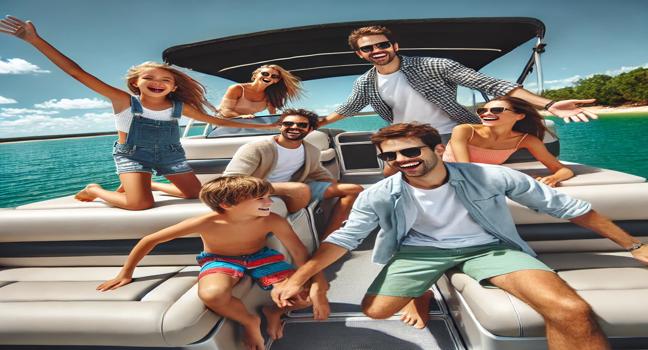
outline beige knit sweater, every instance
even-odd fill
[[[228,165],[223,175],[249,175],[259,178],[266,179],[276,166],[278,154],[274,138],[257,141],[249,143],[239,148]],[[307,183],[313,181],[334,181],[330,173],[321,165],[320,158],[320,151],[316,146],[304,141],[304,165],[292,175],[291,181]]]

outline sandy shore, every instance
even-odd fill
[[[624,113],[648,113],[648,106],[622,106],[618,107],[596,106],[586,107],[586,109],[598,114]]]
[[[585,109],[594,113],[602,115],[607,114],[612,114],[635,113],[643,113],[648,114],[648,106],[622,106],[618,107],[598,106],[592,106],[588,107],[584,107]],[[540,114],[544,116],[548,116],[552,114],[545,111],[540,111]]]

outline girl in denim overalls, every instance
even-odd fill
[[[153,169],[159,175],[165,176],[172,184],[155,184],[155,189],[183,198],[197,198],[201,184],[187,162],[179,138],[178,120],[183,115],[196,120],[229,127],[274,129],[273,125],[239,123],[222,119],[206,114],[205,106],[215,112],[214,107],[205,98],[205,89],[199,82],[169,65],[149,62],[131,68],[127,75],[128,88],[135,96],[107,84],[86,72],[38,35],[33,24],[10,16],[0,20],[0,31],[20,38],[31,44],[64,71],[88,87],[111,101],[116,115],[118,139],[114,146],[113,154],[122,186],[118,192],[107,191],[97,184],[89,184],[74,197],[81,201],[90,201],[99,198],[114,206],[131,210],[149,209],[153,204],[151,179]]]

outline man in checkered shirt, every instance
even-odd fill
[[[399,47],[390,30],[382,26],[370,26],[354,30],[348,38],[349,44],[359,57],[373,64],[374,67],[357,79],[354,84],[353,90],[347,101],[334,112],[321,120],[320,127],[348,116],[355,115],[369,104],[385,120],[391,123],[397,123],[417,121],[432,124],[442,136],[444,143],[448,142],[453,126],[465,123],[481,123],[480,118],[459,104],[456,99],[457,84],[484,92],[493,96],[507,95],[520,98],[536,106],[545,108],[554,115],[561,117],[566,121],[587,121],[598,117],[593,113],[580,109],[577,105],[594,102],[594,100],[574,100],[554,101],[535,95],[516,84],[486,76],[449,59],[426,57],[412,57],[397,55]]]

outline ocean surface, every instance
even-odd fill
[[[5,143],[0,144],[0,208],[6,208],[76,193],[88,183],[98,183],[109,189],[115,189],[119,184],[111,154],[112,145],[116,136],[104,136]],[[587,123],[574,123],[566,124],[556,119],[556,128],[561,140],[561,150],[560,159],[626,172],[648,178],[648,114],[624,114],[622,115],[604,115],[598,120]],[[375,130],[386,124],[380,117],[350,117],[330,126],[351,131],[364,131]]]

